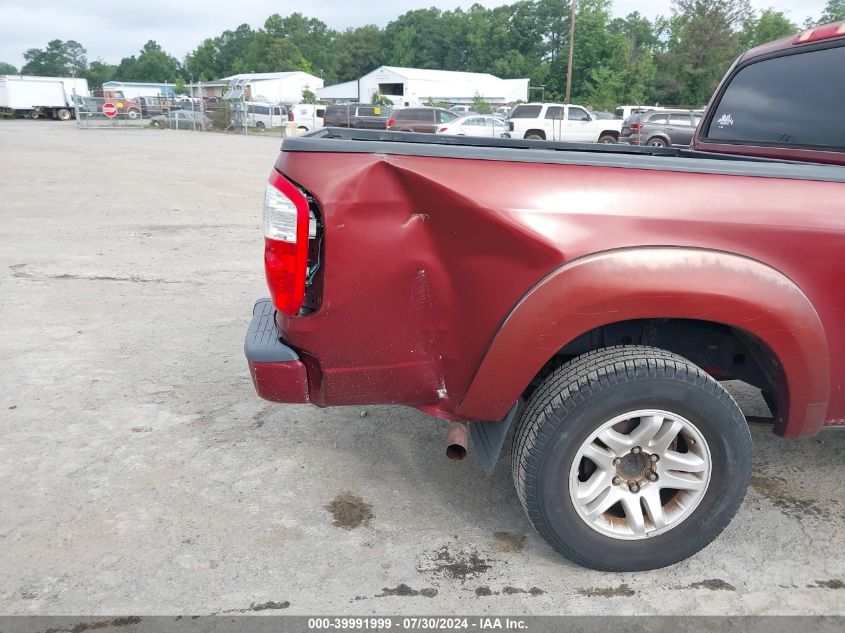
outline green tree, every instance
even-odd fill
[[[204,40],[186,59],[187,70],[199,81],[209,81],[237,74],[252,71],[247,66],[247,59],[249,48],[257,33],[247,24],[242,24],[233,30],[226,30],[219,36]]]
[[[307,104],[317,104],[318,100],[316,94],[310,90],[305,88],[302,93],[301,102]]]
[[[472,107],[474,111],[483,114],[490,114],[493,110],[491,104],[487,101],[486,101],[477,91],[472,100]]]
[[[13,75],[18,74],[18,69],[13,65],[6,62],[0,62],[0,75]]]
[[[786,15],[782,12],[770,8],[763,10],[759,15],[753,15],[748,18],[743,25],[741,40],[743,48],[750,48],[794,34],[799,30],[797,25],[790,21]]]
[[[378,106],[394,106],[393,101],[381,93],[379,92],[374,92],[371,98],[371,104]]]
[[[261,29],[255,36],[248,49],[246,59],[246,65],[250,72],[279,72],[300,70],[310,72],[311,67],[298,48],[286,37],[277,37]]]
[[[337,73],[338,81],[344,82],[358,78],[388,61],[383,52],[384,34],[380,28],[371,24],[353,29],[348,29],[338,36],[336,45],[337,67]],[[390,62],[396,63],[395,59]]]
[[[608,57],[605,66],[591,73],[591,89],[587,100],[592,104],[604,108],[611,108],[623,103],[632,104],[646,103],[654,97],[654,84],[656,73],[654,49],[658,42],[652,23],[637,12],[633,12],[624,18],[617,18],[611,21],[608,27]]]
[[[730,65],[742,50],[740,27],[750,19],[751,11],[748,0],[673,0],[673,16],[659,25],[666,38],[663,51],[658,57],[657,87],[664,99],[675,105],[699,106],[707,102],[716,86]]]
[[[103,83],[116,79],[117,66],[99,60],[92,61],[82,75],[87,79],[90,88],[102,86]]]
[[[286,38],[298,48],[314,73],[321,77],[328,83],[335,83],[337,76],[336,72],[337,60],[334,50],[338,33],[316,18],[308,18],[297,12],[283,18],[277,14],[272,15],[265,21],[264,30],[271,35],[278,38]]]
[[[153,82],[175,82],[181,75],[181,68],[177,59],[165,52],[157,42],[150,40],[143,47],[135,63],[130,77],[123,78],[132,81]]]
[[[440,9],[432,8],[409,11],[389,23],[385,30],[385,40],[388,44],[386,54],[393,64],[401,66],[411,66],[421,68],[437,68],[440,64],[442,49],[445,44],[440,26]]]
[[[73,40],[64,41],[56,39],[49,42],[45,49],[29,49],[23,53],[25,63],[21,70],[22,74],[45,76],[81,76],[87,67],[86,50],[82,45]]]
[[[816,25],[820,25],[838,21],[845,20],[845,0],[828,0],[828,1],[822,14]]]

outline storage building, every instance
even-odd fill
[[[328,86],[315,92],[320,99],[339,101],[353,101],[370,102],[374,93],[378,92],[390,99],[396,106],[414,106],[424,104],[430,100],[455,104],[469,104],[477,95],[494,104],[504,104],[528,100],[529,79],[502,79],[491,74],[382,66],[354,81]]]

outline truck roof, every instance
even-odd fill
[[[803,30],[796,35],[790,36],[761,45],[748,51],[739,57],[738,62],[743,62],[750,59],[789,49],[811,44],[824,40],[829,40],[845,38],[845,21],[840,21]]]

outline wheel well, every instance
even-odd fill
[[[602,131],[599,135],[599,139],[603,136],[609,135],[614,137],[614,138],[618,140],[620,133],[614,130],[604,130],[606,131]]]
[[[568,343],[551,358],[532,381],[523,397],[527,397],[546,376],[568,360],[594,350],[616,345],[646,345],[671,351],[687,359],[718,380],[742,380],[760,389],[774,416],[788,409],[788,396],[780,362],[768,346],[751,334],[721,323],[700,320],[655,318],[630,320],[604,325],[582,334]]]
[[[541,129],[530,129],[525,132],[524,138],[531,134],[536,134],[540,135],[544,140],[546,137],[545,131]]]

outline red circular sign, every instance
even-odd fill
[[[118,111],[117,107],[113,103],[107,102],[102,105],[102,111],[105,116],[109,118],[113,118],[117,115]]]

